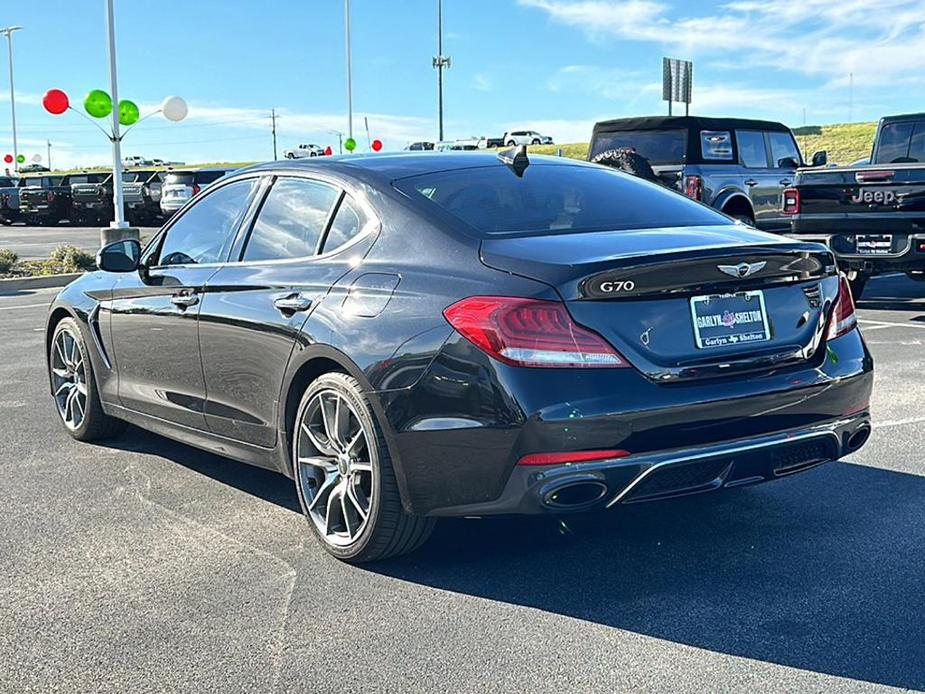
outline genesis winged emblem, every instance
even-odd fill
[[[755,263],[749,263],[743,262],[736,265],[718,265],[717,268],[722,272],[733,277],[740,278],[746,278],[762,270],[766,265],[767,261],[760,261]]]

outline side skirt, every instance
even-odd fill
[[[131,410],[115,404],[103,402],[103,408],[106,414],[126,421],[141,428],[191,446],[244,463],[282,473],[287,477],[291,477],[288,451],[280,452],[278,447],[266,448],[234,440],[208,432],[177,424],[173,422]]]

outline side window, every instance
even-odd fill
[[[370,219],[363,211],[349,196],[345,195],[338,209],[323,245],[322,253],[330,252],[345,244],[365,229]]]
[[[785,159],[791,159],[799,164],[801,160],[800,154],[796,144],[789,132],[768,132],[771,149],[772,166],[780,168],[791,168],[781,166],[781,161]]]
[[[221,262],[233,240],[238,223],[245,212],[257,185],[257,179],[253,178],[228,184],[201,198],[168,229],[159,254],[158,265],[201,264]]]
[[[882,127],[878,139],[874,164],[900,163],[906,160],[909,155],[910,140],[912,136],[913,122],[898,122],[888,124]]]
[[[702,155],[704,159],[715,160],[724,160],[729,161],[733,159],[731,136],[728,131],[701,131],[700,134]]]
[[[921,163],[925,162],[925,121],[921,121],[916,123],[913,135],[911,139],[908,157],[911,162]]]
[[[315,255],[319,243],[332,209],[340,193],[338,189],[320,182],[298,178],[280,178],[274,184],[267,196],[256,219],[244,252],[243,261],[255,261],[297,258]]]
[[[753,131],[744,131],[738,130],[735,134],[738,150],[740,163],[745,167],[750,168],[768,168],[768,161],[763,132]]]

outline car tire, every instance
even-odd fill
[[[662,183],[650,165],[648,159],[631,150],[624,148],[618,148],[604,151],[594,156],[590,161],[596,164],[607,166],[655,183]]]
[[[507,146],[511,147],[516,146],[516,142],[513,140],[511,140],[507,142],[506,145]]]
[[[287,153],[284,155],[286,159],[292,160],[296,158],[295,157],[294,154],[290,153]]]
[[[435,523],[434,519],[409,514],[403,508],[387,443],[374,415],[368,397],[355,379],[344,373],[333,372],[322,375],[309,384],[301,399],[293,429],[291,451],[294,478],[300,505],[311,530],[330,554],[343,561],[354,563],[370,562],[411,552],[424,543],[430,535]]]
[[[539,139],[533,139],[531,143],[533,145],[540,145],[541,143]]]
[[[63,318],[55,327],[48,354],[49,376],[52,386],[56,409],[66,430],[74,439],[87,442],[107,439],[117,435],[124,430],[126,423],[105,413],[101,404],[89,354],[77,323],[73,318]]]

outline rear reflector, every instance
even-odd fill
[[[628,451],[619,449],[606,450],[528,454],[520,458],[517,465],[546,465],[576,463],[627,457],[632,454]]]
[[[792,215],[800,213],[801,204],[800,193],[798,189],[794,188],[788,188],[783,191],[782,198],[782,212],[786,215]]]
[[[444,310],[444,316],[457,332],[492,357],[502,362],[517,366],[538,367],[617,368],[630,366],[601,336],[576,324],[563,303],[510,297],[476,296],[459,301]]]
[[[703,180],[701,176],[695,175],[688,175],[685,180],[685,195],[694,200],[702,201],[702,192]]]
[[[839,293],[834,307],[828,335],[828,339],[834,339],[847,333],[856,328],[857,322],[854,303],[849,283],[845,275],[841,273],[840,280]]]

